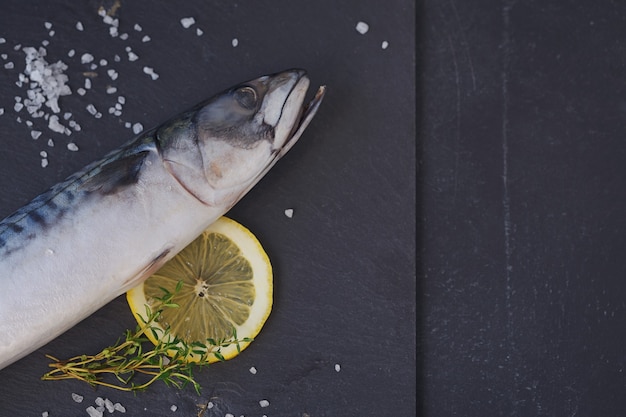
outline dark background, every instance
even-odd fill
[[[419,240],[421,272],[418,279],[422,297],[425,395],[424,410],[428,416],[623,416],[626,409],[625,381],[626,264],[626,3],[618,1],[448,1],[428,1],[419,15],[420,114],[418,127],[423,163],[419,182],[423,232]]]
[[[148,129],[232,84],[292,67],[307,68],[314,86],[326,84],[329,91],[316,118],[290,153],[228,214],[254,231],[268,252],[275,270],[275,302],[272,314],[256,341],[235,360],[212,366],[196,375],[203,388],[200,396],[190,388],[181,391],[159,384],[137,395],[101,388],[94,390],[80,381],[42,382],[39,378],[48,369],[45,354],[63,357],[100,351],[136,324],[122,296],[46,346],[0,371],[0,416],[83,416],[98,396],[122,403],[130,416],[197,416],[199,405],[212,401],[215,406],[202,416],[380,416],[410,416],[416,413],[416,209],[415,4],[410,1],[248,1],[236,2],[198,1],[54,1],[3,1],[0,16],[0,53],[8,56],[0,61],[0,130],[0,216],[6,216],[39,193],[134,136],[123,124],[139,122]],[[15,84],[24,68],[24,54],[13,47],[37,46],[47,39],[48,62],[65,61],[73,95],[61,98],[62,112],[70,111],[83,130],[68,137],[51,132],[39,119],[33,127],[44,132],[38,140],[32,140],[26,111],[14,112],[14,96],[25,97],[25,90]],[[91,69],[79,60],[85,51],[109,63],[94,70],[93,87],[82,97],[75,92],[84,84],[83,72]],[[115,11],[121,33],[129,33],[129,39],[112,38],[97,11],[100,6]],[[107,113],[119,94],[127,97],[121,118]],[[370,30],[363,36],[354,29],[359,20],[369,23]],[[104,116],[96,120],[85,109],[91,102]],[[179,19],[193,16],[197,24],[184,30]],[[142,72],[144,66],[152,67],[159,77],[155,82]],[[140,60],[129,63],[125,48],[129,46]],[[114,82],[105,73],[110,67],[120,74]],[[47,151],[48,166],[42,169],[40,151]],[[81,404],[72,401],[72,392],[85,396]],[[65,147],[72,140],[80,149],[73,153]],[[104,92],[109,84],[119,90],[113,96]],[[294,208],[292,220],[283,215],[285,208]],[[264,398],[271,402],[268,408],[259,407]],[[83,23],[84,31],[75,30],[77,20]],[[43,23],[52,23],[53,37]],[[248,372],[251,365],[259,371],[255,376]],[[67,55],[71,48],[77,52],[74,58]],[[132,29],[137,22],[144,31]],[[52,137],[55,147],[45,144]],[[197,37],[197,26],[205,32]],[[150,42],[140,40],[149,34]]]

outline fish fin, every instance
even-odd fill
[[[167,259],[167,257],[171,252],[173,248],[169,246],[156,256],[143,268],[135,275],[131,278],[124,282],[124,292],[130,289],[135,287],[141,283],[146,279],[157,271],[164,264]]]
[[[79,189],[90,192],[98,191],[105,195],[113,194],[121,188],[136,183],[140,170],[149,151],[143,151],[122,156],[121,158],[110,161],[101,166],[100,170],[81,184],[80,183]]]

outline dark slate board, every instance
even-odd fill
[[[131,416],[197,416],[200,404],[214,403],[202,416],[266,416],[413,415],[416,409],[416,389],[415,126],[415,5],[410,1],[377,2],[373,1],[265,1],[243,2],[191,1],[100,1],[79,2],[58,0],[42,2],[3,1],[0,17],[0,52],[9,55],[0,68],[0,95],[2,143],[0,171],[0,216],[6,216],[42,191],[134,136],[123,122],[140,122],[147,129],[234,83],[292,67],[306,67],[314,85],[326,84],[329,91],[319,113],[298,145],[228,214],[257,234],[271,256],[275,271],[275,304],[271,317],[255,342],[235,360],[212,366],[196,375],[204,390],[198,396],[190,387],[180,391],[159,383],[145,393],[134,395],[72,381],[44,382],[38,379],[47,369],[46,354],[62,357],[99,351],[136,324],[122,296],[38,351],[0,371],[0,416],[83,416],[98,396],[122,404]],[[37,46],[47,38],[48,62],[66,61],[73,95],[61,99],[63,111],[71,111],[83,130],[68,137],[51,133],[46,126],[36,125],[45,134],[33,141],[22,110],[22,124],[13,109],[14,97],[26,93],[15,84],[25,58],[14,46]],[[113,82],[100,67],[86,96],[76,94],[84,79],[80,56],[87,51],[120,73]],[[129,33],[129,40],[112,38],[97,11],[100,6],[117,7],[121,33]],[[119,93],[127,98],[121,119],[107,114]],[[370,24],[370,31],[362,36],[354,29],[360,19]],[[197,25],[184,30],[179,19],[192,15]],[[94,119],[85,109],[92,102],[104,117]],[[141,69],[150,66],[160,77],[154,82]],[[128,62],[126,46],[139,56],[139,61]],[[40,151],[46,151],[49,165],[42,169]],[[116,95],[105,94],[107,84],[119,88]],[[68,141],[77,143],[79,152],[67,151]],[[291,220],[282,213],[287,207],[296,210]],[[72,392],[84,396],[82,404],[72,401]],[[79,20],[85,28],[81,33],[74,26]],[[53,37],[43,24],[52,22]],[[259,400],[269,400],[268,408],[261,408]],[[140,33],[132,28],[137,22],[144,30]],[[71,59],[66,54],[73,48],[77,55]],[[254,376],[248,371],[253,365],[259,371]],[[3,68],[10,60],[16,68]],[[197,26],[205,33],[197,37]],[[45,144],[50,137],[56,146]]]
[[[626,4],[622,2],[547,1],[453,2],[429,1],[420,16],[421,117],[419,122],[423,161],[420,196],[424,232],[418,245],[422,254],[420,286],[424,304],[424,412],[430,416],[621,416],[626,408],[624,364],[626,359],[626,256]]]

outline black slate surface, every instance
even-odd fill
[[[626,263],[624,252],[626,245],[626,4],[622,2],[563,1],[428,1],[421,17],[421,113],[419,125],[423,159],[420,200],[423,205],[423,234],[420,239],[422,275],[419,279],[424,306],[424,413],[431,416],[623,416],[626,409],[625,383]]]
[[[123,404],[130,416],[197,416],[202,404],[215,404],[201,416],[266,416],[413,415],[416,409],[415,214],[415,5],[409,1],[376,2],[288,1],[221,2],[213,1],[104,1],[76,2],[57,0],[44,2],[4,1],[0,15],[0,54],[8,54],[0,62],[1,149],[0,154],[0,216],[6,216],[45,189],[134,136],[123,122],[140,122],[147,129],[219,91],[247,79],[293,67],[307,68],[314,86],[326,83],[329,91],[317,117],[294,149],[228,214],[254,231],[266,248],[275,268],[275,301],[273,313],[256,341],[234,361],[215,365],[196,375],[204,390],[199,396],[190,387],[181,391],[159,384],[138,396],[72,381],[43,382],[38,379],[47,369],[46,354],[62,357],[99,351],[135,324],[124,299],[117,299],[45,347],[0,371],[0,416],[84,416],[98,396]],[[24,55],[14,47],[38,46],[47,39],[48,62],[65,61],[73,95],[61,99],[62,112],[71,112],[83,129],[68,137],[51,132],[39,119],[32,128],[26,126],[27,113],[14,111],[14,96],[25,97],[25,89],[14,84],[24,67]],[[91,90],[83,96],[76,94],[90,68],[79,60],[87,52],[109,63],[96,69]],[[97,11],[102,5],[119,19],[119,33],[128,33],[129,39],[112,38]],[[127,98],[120,118],[107,113],[119,94]],[[181,27],[180,18],[194,16],[197,24],[188,30]],[[359,20],[369,23],[369,32],[363,35],[354,29]],[[97,120],[86,111],[90,102],[104,115]],[[142,69],[151,66],[160,77],[153,81]],[[135,63],[128,60],[126,46],[140,57]],[[112,67],[120,74],[112,81],[104,71]],[[45,132],[38,140],[31,139],[31,128]],[[41,151],[47,151],[48,167],[41,168]],[[282,214],[285,208],[294,208],[292,220]],[[69,141],[77,143],[77,153],[65,148]],[[72,400],[72,392],[85,397],[81,404]],[[106,94],[108,85],[117,87],[117,94]],[[265,398],[271,404],[265,409],[258,403]],[[82,32],[74,28],[78,20],[85,26]]]

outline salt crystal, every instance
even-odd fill
[[[134,30],[136,31],[140,31],[138,32],[142,31],[142,27],[139,24],[135,24],[134,26]]]
[[[59,120],[58,116],[54,115],[53,115],[49,117],[48,126],[52,131],[59,133],[64,133],[65,129],[65,128],[59,121]]]
[[[143,127],[141,123],[136,123],[132,126],[133,132],[134,134],[138,134],[142,132],[143,131]]]
[[[151,76],[152,80],[155,80],[159,78],[159,75],[155,73],[153,68],[147,66],[143,68],[143,72]]]
[[[98,15],[102,17],[105,17],[106,15],[106,10],[102,7],[100,7],[98,11]]]
[[[18,45],[15,45],[13,49],[16,51],[18,51],[22,48],[21,44],[16,44]]]
[[[48,156],[46,151],[42,151],[41,150],[40,155],[42,158],[46,158]]]
[[[387,49],[389,45],[390,44],[386,41],[383,41],[381,45],[382,50],[383,49]]]
[[[82,96],[86,94],[86,90],[82,88],[78,88],[76,91],[78,94]]]
[[[78,21],[75,26],[77,30],[81,31],[85,30],[84,29],[82,22]]]
[[[119,402],[114,404],[114,408],[117,412],[118,411],[122,413],[125,413],[126,411],[125,407],[123,406],[122,406]]]
[[[109,29],[109,33],[111,37],[117,37],[118,35],[118,31],[117,27],[111,26]]]
[[[41,136],[42,132],[40,131],[35,130],[31,131],[31,137],[36,140],[37,139]]]
[[[49,45],[49,41],[47,40],[42,40],[41,44],[43,45],[41,46],[45,46],[44,47]]]
[[[107,397],[105,400],[105,404],[104,404],[106,408],[109,413],[113,413],[115,410],[114,405]]]
[[[149,42],[151,40],[150,36],[146,35],[142,38],[142,42]]]
[[[3,115],[4,113],[4,108],[0,108],[0,115]]]
[[[94,56],[88,53],[86,53],[81,56],[81,63],[84,64],[92,62],[94,60]]]
[[[188,17],[186,18],[182,18],[180,21],[182,26],[186,29],[187,29],[193,25],[194,23],[195,25],[195,19],[192,17]]]
[[[137,61],[135,60],[139,59],[138,55],[131,51],[132,52],[128,52],[128,60],[132,62]]]
[[[286,217],[291,218],[293,217],[294,210],[291,208],[287,209],[285,209],[284,213]]]
[[[14,110],[17,112],[21,111],[24,106],[22,103],[17,102],[14,106]]]
[[[97,110],[93,104],[88,104],[86,107],[87,111],[92,115],[95,115],[97,112]]]
[[[99,61],[100,65],[101,66],[106,66],[108,63],[106,59],[102,59]]]
[[[49,31],[49,36],[52,37],[55,35],[55,31],[54,30],[50,30],[52,31]],[[47,46],[47,43],[46,44]]]
[[[259,405],[263,408],[268,407],[270,404],[268,400],[261,400],[260,402],[259,400]]]
[[[0,44],[2,44],[6,43],[6,39],[4,38],[0,38]]]
[[[233,38],[231,42],[231,43],[233,47],[237,47],[239,42],[237,38]]]
[[[257,369],[255,367],[251,367],[249,370],[250,373],[254,375],[257,374]]]
[[[74,49],[70,49],[72,50],[68,51],[68,57],[73,57],[75,55],[75,51]]]
[[[47,145],[50,147],[54,147],[54,143],[52,139],[48,139]],[[82,398],[83,397],[77,396],[81,398],[81,400],[80,401],[76,401],[78,402],[82,401]],[[73,394],[73,396],[75,395],[77,394]]]
[[[91,89],[92,83],[91,84],[91,79],[87,78],[85,78],[84,87],[86,89]]]
[[[7,62],[4,66],[5,69],[13,69],[14,67],[14,63],[12,62]]]
[[[46,411],[45,411],[43,412],[42,413],[42,417],[48,417],[49,415],[50,414]],[[43,162],[42,160],[42,164],[43,166]]]
[[[125,122],[124,127],[130,129],[132,127],[132,123],[130,122]]]
[[[118,103],[116,103],[114,107],[113,106],[114,110],[122,110],[123,107],[122,104]]]
[[[127,40],[129,36],[127,33],[122,33],[119,37],[121,38],[119,39],[126,40]]]
[[[106,93],[109,94],[115,94],[117,92],[117,88],[112,86],[108,86],[106,89]]]
[[[199,28],[197,28],[196,31],[197,36],[201,36],[203,33],[203,31]]]
[[[29,120],[28,121],[27,119],[26,124],[28,127],[32,127],[33,126],[33,122]]]
[[[336,364],[335,363],[334,368],[336,372],[340,372],[341,368],[340,364]]]
[[[226,413],[225,416],[226,417],[234,417],[234,415],[230,413]]]
[[[104,404],[104,399],[100,397],[97,397],[94,402],[95,402],[95,404],[99,406],[103,406]]]
[[[100,112],[98,112],[93,116],[98,119],[102,117],[102,113]]]
[[[98,65],[94,63],[92,63],[89,68],[93,71],[98,68]]]
[[[118,99],[118,103],[123,104],[121,105],[125,104],[125,97],[123,96],[119,96]]]
[[[49,30],[50,29],[52,28],[52,24],[49,22],[45,22],[44,24],[45,28]]]
[[[176,412],[177,408],[177,407],[176,405],[172,405],[170,408],[172,412]]]
[[[356,26],[356,30],[361,34],[363,34],[367,33],[369,29],[369,25],[366,23],[362,21],[359,21]]]
[[[111,69],[107,70],[107,73],[112,80],[116,80],[118,78],[118,74],[114,69]]]
[[[78,146],[74,143],[71,142],[67,144],[67,149],[71,151],[75,152],[79,150]]]
[[[92,406],[89,406],[86,410],[86,411],[89,416],[90,417],[103,417],[103,412],[96,409]]]
[[[72,116],[72,113],[68,112],[64,113],[63,117],[65,120],[69,120]]]
[[[0,55],[0,57],[4,60],[6,60],[8,57],[9,56],[5,53],[4,53]]]
[[[113,114],[118,117],[122,115],[122,112],[118,110],[115,110]]]
[[[213,404],[210,400],[207,404],[207,409],[212,409],[214,406],[214,402]]]
[[[116,54],[114,56],[114,61],[116,62],[120,62],[121,60],[120,56]]]

